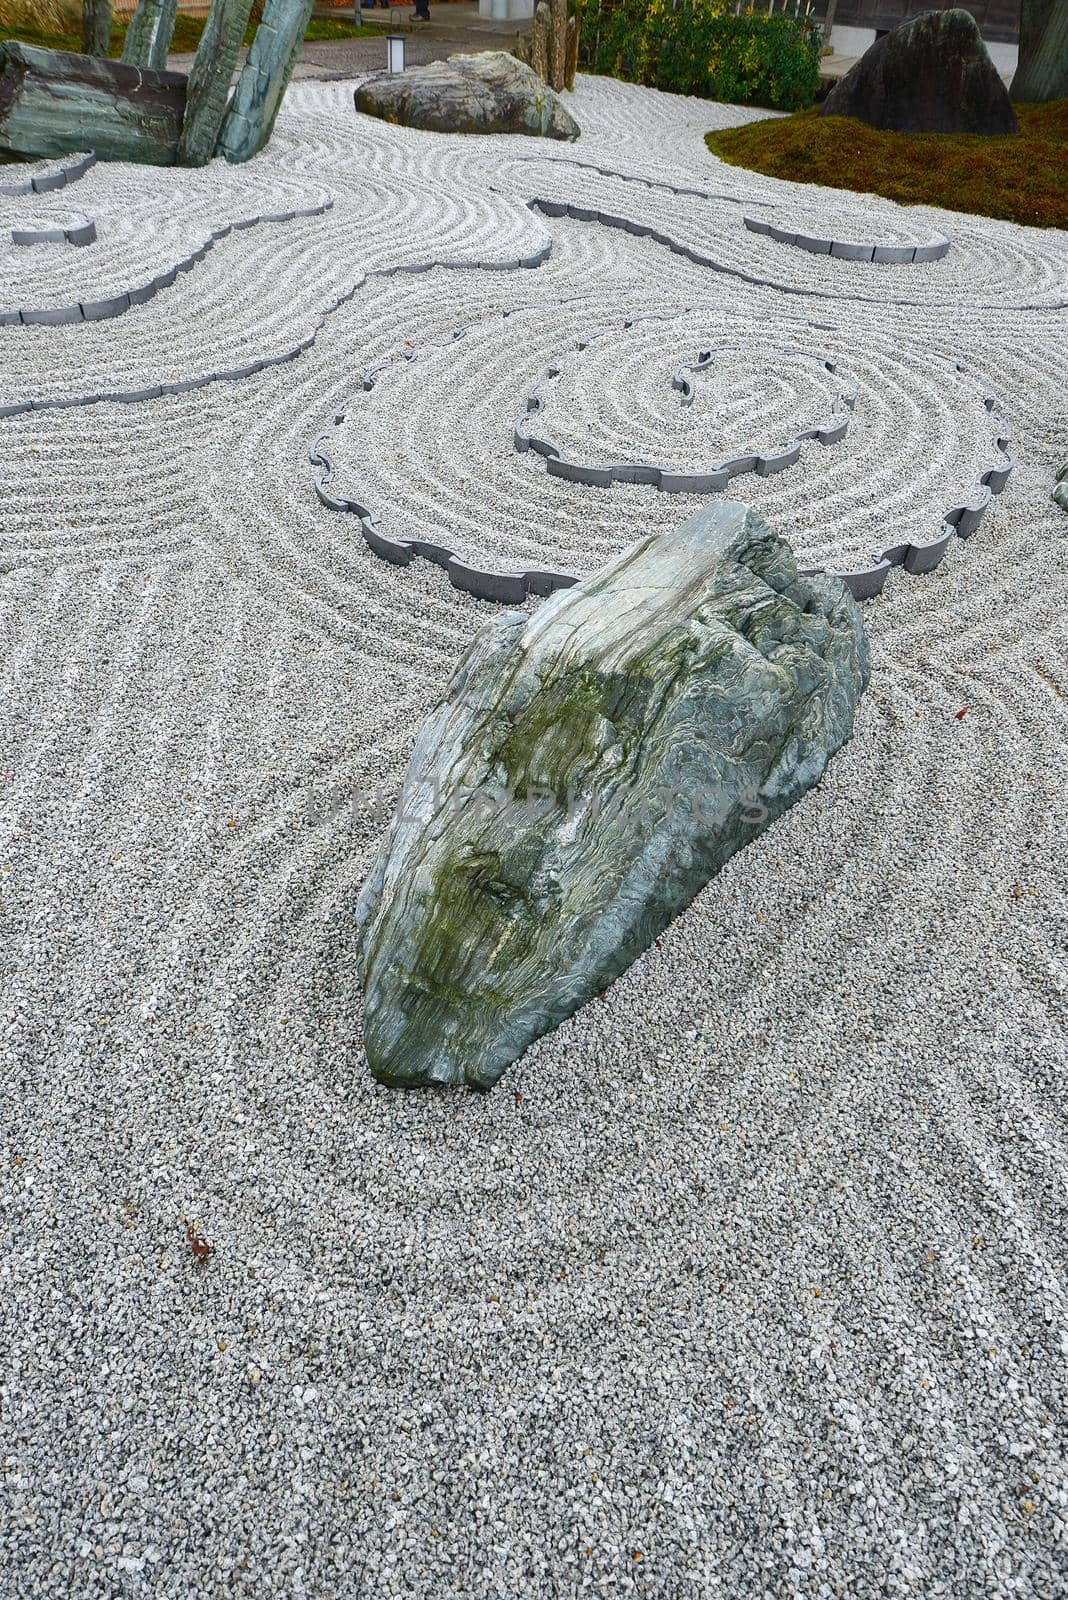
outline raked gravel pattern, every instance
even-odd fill
[[[324,186],[336,199],[328,215],[234,233],[155,300],[103,325],[0,329],[4,396],[134,386],[153,372],[208,373],[236,348],[265,355],[307,333],[323,305],[360,283],[302,357],[253,377],[136,405],[106,404],[0,419],[0,1058],[3,1064],[0,1286],[0,1588],[21,1596],[280,1596],[332,1600],[393,1596],[1060,1597],[1068,1587],[1066,1199],[1068,524],[1049,496],[1068,444],[1063,398],[1067,237],[930,212],[955,245],[943,262],[897,268],[824,260],[743,233],[740,209],[627,184],[627,205],[740,260],[768,260],[802,295],[746,285],[619,232],[526,208],[544,186],[594,190],[554,156],[523,164],[506,140],[456,141],[355,119],[349,85],[294,85],[270,149],[239,175],[176,175],[95,169],[61,201],[98,215],[98,244],[49,250],[58,296],[93,255],[97,285],[122,285],[139,216],[138,248],[155,252],[244,202]],[[982,390],[997,392],[1018,465],[978,531],[926,578],[896,573],[865,611],[875,665],[854,738],[816,789],[721,875],[606,995],[534,1046],[492,1094],[397,1095],[372,1083],[362,1056],[352,910],[384,821],[417,728],[472,634],[493,614],[424,562],[391,568],[315,496],[307,446],[337,415],[346,468],[384,492],[383,514],[501,552],[527,543],[594,561],[688,504],[647,489],[577,490],[511,449],[512,403],[560,353],[590,426],[655,437],[671,362],[734,330],[758,375],[724,385],[756,427],[764,372],[772,417],[808,409],[769,369],[775,345],[828,350],[859,387],[854,421],[838,446],[807,445],[789,472],[731,485],[809,553],[870,549],[891,525],[922,524],[986,456]],[[590,161],[812,215],[824,196],[712,162],[700,134],[750,114],[583,78],[574,99]],[[621,365],[598,410],[571,339],[598,325],[615,339]],[[537,271],[463,270],[516,256],[550,234],[554,253]],[[403,356],[474,323],[485,329],[424,360]],[[368,273],[425,257],[452,269],[383,279]],[[623,323],[648,311],[674,317],[663,342]],[[212,1248],[199,1266],[185,1237],[190,1222]],[[828,192],[828,219],[865,205]],[[360,373],[395,363],[361,401]]]

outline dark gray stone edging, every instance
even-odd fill
[[[743,219],[745,227],[751,231],[816,254],[827,254],[838,259],[882,263],[906,263],[935,261],[945,256],[951,246],[950,238],[940,233],[920,245],[884,245],[826,239],[779,227],[773,223],[746,215]],[[609,178],[682,197],[691,197],[776,211],[781,207],[773,200],[764,201],[727,193],[677,185],[566,156],[520,156],[514,160],[529,162],[537,161],[578,168]]]
[[[710,493],[725,489],[732,478],[749,471],[765,477],[793,466],[799,458],[803,442],[813,439],[826,446],[844,438],[856,399],[855,390],[845,389],[835,396],[831,409],[834,420],[802,429],[784,446],[766,454],[752,453],[727,459],[706,470],[680,471],[649,462],[584,463],[566,458],[549,438],[530,434],[531,419],[543,410],[542,386],[559,375],[561,368],[553,364],[528,394],[525,413],[513,427],[513,444],[518,453],[531,450],[544,457],[549,475],[588,486],[605,487],[615,483],[644,484],[666,493]],[[720,346],[701,352],[697,360],[674,375],[671,386],[682,393],[684,406],[692,402],[694,392],[687,373],[696,373],[710,365],[716,355],[732,347]],[[835,374],[837,363],[812,356],[828,373]],[[662,319],[645,317],[627,320],[623,325],[626,330],[641,321]],[[788,346],[780,353],[807,356],[807,352]],[[579,342],[577,349],[586,349],[592,340]]]
[[[314,344],[326,321],[370,279],[409,274],[420,274],[435,269],[496,271],[533,269],[543,264],[551,254],[552,242],[550,238],[536,251],[525,257],[505,261],[463,262],[422,262],[386,268],[363,274],[349,289],[332,301],[317,315],[312,331],[295,345],[237,368],[217,370],[195,378],[177,380],[126,391],[95,391],[81,395],[52,399],[46,398],[0,404],[0,418],[28,413],[112,403],[133,404],[196,390],[216,382],[240,380],[295,359]]]
[[[78,181],[97,163],[97,157],[93,152],[80,157],[68,167],[61,167],[57,170],[39,177],[25,180],[12,184],[0,183],[0,195],[7,197],[19,197],[29,194],[40,194],[54,192]]]
[[[16,246],[31,246],[48,243],[61,243],[81,247],[91,244],[97,239],[95,221],[82,212],[72,213],[81,219],[72,226],[41,226],[31,225],[12,228],[10,232],[11,242]]]
[[[626,217],[573,203],[534,197],[527,202],[530,208],[552,218],[566,217],[624,231],[636,237],[647,238],[695,264],[751,285],[790,295],[833,302],[847,302],[883,306],[890,305],[931,310],[942,306],[960,309],[960,300],[923,300],[885,295],[875,296],[792,284],[729,265],[683,244],[649,224],[637,223]],[[1045,305],[1009,305],[1006,309],[1044,311],[1068,309],[1068,300]],[[978,300],[971,309],[976,310],[988,308]]]
[[[331,492],[335,466],[327,446],[330,433],[321,433],[314,441],[309,454],[310,463],[317,469],[314,484],[319,500],[328,509],[357,515],[363,538],[373,554],[395,565],[406,566],[418,556],[442,567],[454,587],[482,599],[505,604],[521,604],[530,596],[544,596],[580,581],[577,574],[548,568],[494,569],[477,564],[444,545],[429,541],[392,538],[381,531],[379,515],[360,501]],[[839,577],[858,601],[879,596],[893,566],[916,576],[938,567],[953,536],[966,540],[977,529],[994,496],[1002,491],[1015,464],[1007,451],[1010,435],[1001,417],[995,417],[1001,427],[995,442],[1002,461],[981,473],[974,492],[964,504],[950,507],[943,516],[939,534],[931,541],[899,544],[886,549],[872,566],[855,570],[815,567],[803,568],[805,575],[815,576],[827,573]],[[456,330],[448,337],[404,353],[402,359],[409,362],[443,348],[492,318]],[[364,373],[360,386],[365,392],[373,388],[380,374],[395,364],[387,359]],[[982,397],[986,410],[995,416],[996,397],[988,392]],[[500,315],[503,319],[529,308],[512,308]],[[344,408],[334,416],[335,427],[345,421]],[[962,362],[954,361],[955,371],[968,371]]]
[[[204,259],[219,241],[236,232],[266,223],[287,221],[321,215],[332,208],[334,197],[330,196],[316,207],[296,209],[276,214],[259,214],[224,225],[214,230],[197,249],[144,284],[114,296],[47,309],[0,309],[0,326],[34,325],[61,326],[87,321],[100,321],[123,315],[135,306],[147,303],[163,289],[171,286],[179,274],[187,272]]]
[[[828,255],[836,259],[887,264],[903,264],[930,262],[944,258],[951,246],[950,238],[940,233],[920,245],[886,245],[856,241],[841,241],[806,234],[781,228],[772,223],[746,215],[742,220],[747,230],[814,254]]]

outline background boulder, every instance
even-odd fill
[[[553,92],[532,69],[505,52],[487,52],[474,55],[455,54],[446,61],[413,68],[399,74],[380,74],[363,83],[355,93],[356,110],[396,123],[431,131],[470,133],[515,133],[569,140],[578,139],[580,128]]]
[[[923,12],[874,43],[825,98],[821,113],[854,117],[874,127],[913,132],[1008,134],[1018,130],[1006,87],[998,75],[972,14],[962,9]]]

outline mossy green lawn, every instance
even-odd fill
[[[21,27],[17,28],[0,28],[0,40],[14,39],[37,46],[77,52],[81,51],[81,35],[73,33],[51,33]],[[339,19],[312,18],[304,36],[309,42],[350,38],[385,30],[375,24],[357,26],[352,22]],[[171,49],[176,53],[196,51],[206,20],[178,14]],[[127,23],[113,24],[108,55],[115,58],[122,55]],[[245,43],[250,45],[255,29],[251,24],[246,34]]]
[[[709,150],[724,161],[782,179],[881,195],[904,204],[926,204],[1038,226],[1068,228],[1068,98],[1045,104],[1016,106],[1020,132],[1011,136],[911,134],[875,129],[853,118],[820,115],[814,107],[787,117],[770,119],[705,135]]]

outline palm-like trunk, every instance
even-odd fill
[[[193,166],[205,165],[213,157],[221,128],[225,119],[234,69],[249,20],[253,0],[213,0],[189,78],[188,101],[179,154],[181,163]]]
[[[111,0],[83,0],[82,21],[82,48],[84,54],[106,58],[108,54],[112,17],[112,9]]]
[[[165,69],[176,18],[177,0],[138,0],[137,8],[127,30],[122,59],[127,64],[156,69]]]

